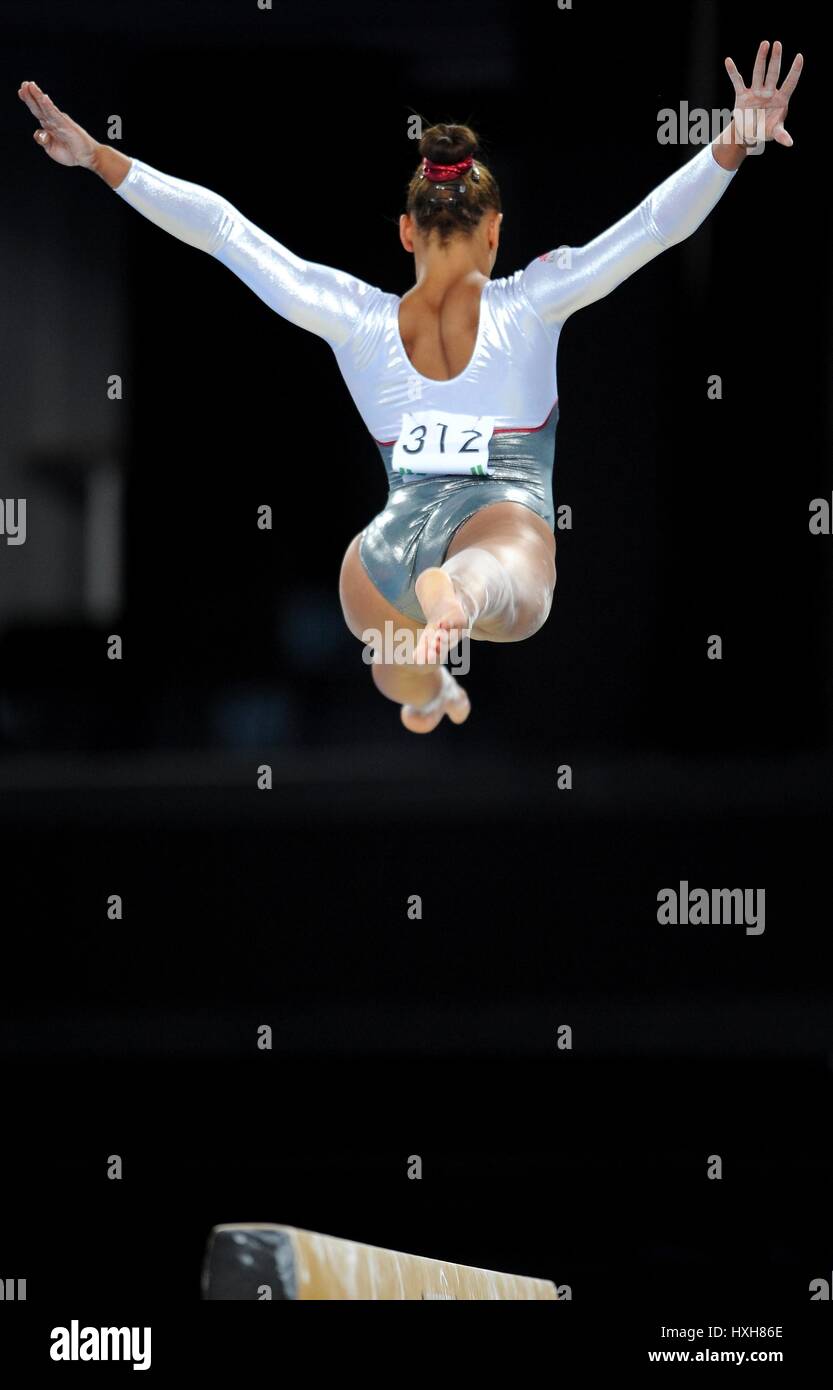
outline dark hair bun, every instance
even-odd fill
[[[501,199],[496,180],[482,159],[477,133],[467,125],[449,124],[436,124],[424,130],[418,145],[420,159],[408,184],[406,198],[406,212],[414,218],[419,233],[431,239],[436,231],[442,246],[455,234],[471,235],[487,211],[501,212]],[[438,181],[425,175],[423,162],[427,159],[437,165],[457,165],[470,157],[477,161],[456,180]]]
[[[459,125],[437,124],[424,132],[419,144],[419,153],[421,157],[440,164],[454,164],[476,153],[478,146],[478,137],[470,127]]]

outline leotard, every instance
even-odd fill
[[[303,260],[252,223],[220,194],[156,170],[136,157],[115,192],[155,224],[224,264],[282,317],[328,341],[359,414],[378,447],[388,475],[389,493],[385,509],[366,526],[360,541],[361,561],[376,586],[401,613],[422,622],[413,582],[424,568],[442,563],[455,531],[480,508],[499,501],[519,502],[555,526],[552,482],[558,407],[556,353],[561,328],[571,313],[602,298],[662,251],[691,235],[714,207],[736,172],[722,169],[708,144],[653,190],[633,210],[586,245],[548,251],[508,277],[488,281],[482,289],[476,345],[465,371],[446,381],[423,377],[409,361],[398,329],[399,297],[336,268]],[[433,439],[431,471],[421,471],[420,440]],[[455,456],[436,453],[440,440],[452,440]]]

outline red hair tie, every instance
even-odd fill
[[[473,166],[473,157],[471,155],[457,163],[448,165],[436,163],[427,158],[423,158],[422,174],[432,182],[443,182],[452,180],[461,175]]]

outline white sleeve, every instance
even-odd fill
[[[726,171],[717,163],[710,143],[656,188],[638,206],[595,239],[581,247],[562,247],[536,258],[522,271],[521,284],[540,318],[549,325],[560,323],[571,313],[602,298],[664,250],[690,236],[715,206],[737,171]]]
[[[206,188],[161,172],[133,157],[128,173],[114,191],[152,222],[180,240],[213,256],[226,266],[276,312],[289,321],[321,337],[337,348],[345,343],[361,317],[367,298],[378,290],[346,272],[301,259],[247,219],[224,198]]]

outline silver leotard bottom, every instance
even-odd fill
[[[554,528],[555,520],[552,487],[553,462],[558,412],[557,402],[543,425],[535,429],[498,431],[489,443],[489,476],[396,474],[391,468],[393,445],[378,445],[389,478],[389,496],[385,507],[361,533],[359,552],[364,568],[377,589],[403,614],[421,624],[425,620],[414,591],[415,580],[426,568],[442,565],[455,532],[482,507],[501,502],[516,502],[529,508]]]

